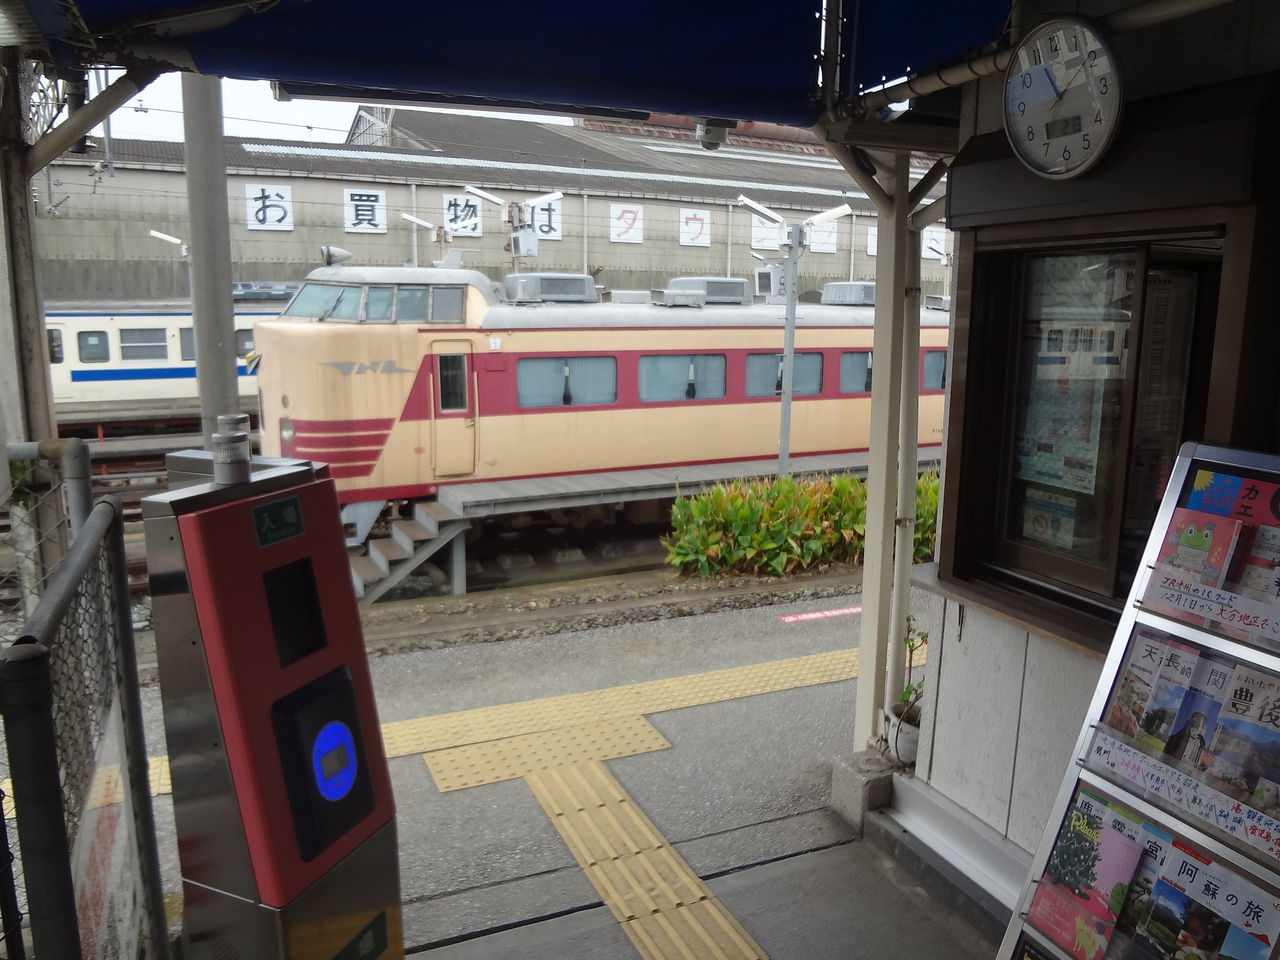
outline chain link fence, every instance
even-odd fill
[[[6,792],[0,868],[12,861],[13,903],[6,908],[6,880],[0,875],[1,960],[26,957],[32,947],[40,957],[164,957],[167,950],[134,652],[121,514],[118,504],[106,500],[90,510],[88,455],[76,440],[9,446],[7,466],[12,487],[0,536],[0,709],[6,724],[0,759]],[[34,715],[41,685],[48,683],[47,718]]]

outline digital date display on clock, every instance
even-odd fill
[[[1045,140],[1051,140],[1080,133],[1082,129],[1082,118],[1078,115],[1050,121],[1045,124]]]

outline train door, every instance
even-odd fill
[[[432,433],[433,472],[438,477],[471,475],[475,469],[477,439],[476,402],[473,386],[472,346],[470,342],[459,340],[438,340],[431,343],[434,387]]]

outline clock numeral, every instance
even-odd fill
[[[1040,51],[1038,47],[1032,49],[1032,54],[1033,58],[1036,65],[1042,65],[1042,57]]]
[[[1071,154],[1068,148],[1064,147],[1062,153],[1062,160],[1065,162],[1069,161],[1071,157]]]
[[[1049,39],[1050,52],[1055,53],[1060,52],[1060,43],[1056,35],[1052,35]]]
[[[1097,55],[1097,50],[1089,50],[1087,57],[1087,63],[1092,67],[1096,63]]]
[[[1021,81],[1022,87],[1029,89],[1032,85],[1032,79],[1031,74],[1028,72],[1022,74]]]
[[[1033,126],[1028,125],[1027,130],[1027,141],[1034,141],[1035,137],[1034,130]]]
[[[1017,106],[1018,112],[1020,116],[1024,114],[1026,106],[1025,102],[1020,101]]]
[[[1050,145],[1047,141],[1044,145],[1044,156],[1047,157],[1049,150]]]
[[[1096,114],[1094,119],[1095,124],[1103,124],[1104,120],[1100,109]]]
[[[1091,147],[1090,141],[1088,133],[1083,133],[1083,149],[1088,151]]]
[[[1109,92],[1108,78],[1104,76],[1099,81],[1099,90],[1102,95],[1107,95]]]

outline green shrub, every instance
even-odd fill
[[[866,527],[867,488],[860,478],[849,475],[825,477],[737,480],[716,486],[703,494],[677,499],[672,508],[672,533],[664,539],[668,562],[681,571],[707,577],[729,574],[781,575],[832,562],[858,563],[862,560]],[[937,474],[926,474],[917,481],[916,560],[931,558],[933,550],[938,483]]]

